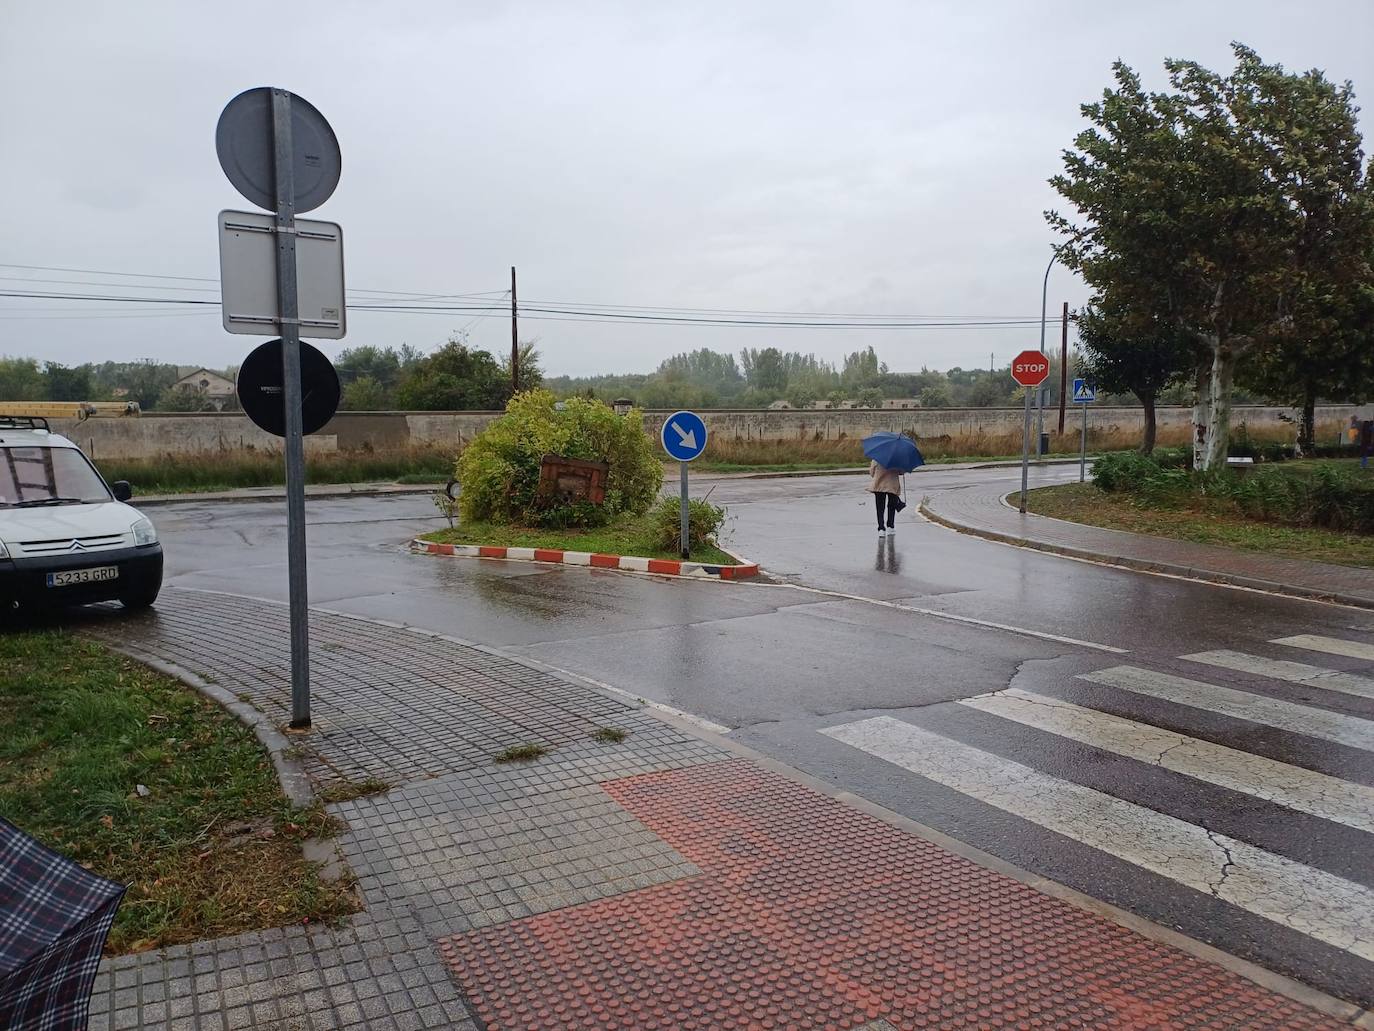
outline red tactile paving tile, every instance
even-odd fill
[[[1347,1026],[1204,961],[1145,938],[740,760],[630,778],[604,785],[609,794],[704,872],[698,876],[445,939],[439,945],[466,993],[491,1031],[572,1029],[853,1029],[881,1017],[902,1031],[924,1028],[1016,1028],[1229,1029],[1289,1031]]]

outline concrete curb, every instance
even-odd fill
[[[161,495],[150,495],[143,498],[135,497],[128,503],[137,508],[165,506],[170,505],[215,502],[237,503],[286,500],[285,489],[268,493],[210,492]],[[337,489],[326,489],[314,491],[307,488],[306,501],[355,497],[400,496],[435,493],[442,490],[442,484],[424,485],[401,485],[382,487],[352,487],[342,486]]]
[[[177,665],[126,645],[107,645],[111,649],[182,683],[221,706],[252,730],[269,755],[284,793],[293,805],[304,808],[314,804],[316,797],[303,764],[292,756],[293,747],[287,737],[260,711],[228,691]]]
[[[442,544],[416,538],[411,541],[411,549],[418,553],[451,557],[485,558],[573,565],[670,576],[713,578],[725,580],[738,580],[759,576],[759,564],[745,562],[735,565],[715,565],[700,563],[549,549]]]
[[[997,542],[1105,565],[1111,565],[1148,573],[1172,576],[1275,594],[1301,600],[1339,604],[1374,611],[1374,599],[1311,588],[1179,564],[1139,559],[1129,556],[1096,551],[973,526],[939,514],[931,509],[927,499],[921,502],[918,511],[933,522],[961,533]]]
[[[840,475],[867,475],[870,469],[866,466],[785,471],[720,473],[705,471],[698,475],[700,480],[745,480],[835,476]],[[905,475],[918,475],[921,468],[932,472],[943,471],[973,470],[1021,466],[1020,459],[983,462],[928,462],[916,471]],[[1076,465],[1081,460],[1077,457],[1071,458],[1033,459],[1029,463],[1033,466],[1064,465]],[[1093,456],[1088,456],[1090,465]]]

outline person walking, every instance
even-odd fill
[[[906,506],[900,497],[901,485],[899,472],[881,465],[876,461],[871,461],[870,467],[871,483],[868,489],[874,496],[878,525],[878,533],[880,537],[895,535],[895,515]]]

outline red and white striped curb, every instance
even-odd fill
[[[754,577],[760,573],[758,564],[717,565],[693,562],[548,549],[434,543],[417,538],[411,541],[412,550],[434,555],[557,563],[645,573],[687,577],[702,577],[736,580]]]

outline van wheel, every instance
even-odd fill
[[[153,605],[160,591],[161,583],[159,582],[120,595],[119,600],[124,608],[132,611],[147,609]]]

